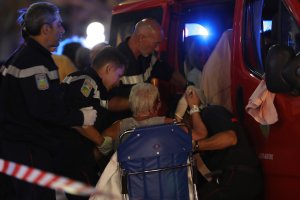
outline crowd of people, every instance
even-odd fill
[[[74,57],[52,55],[53,50],[58,46],[64,30],[58,8],[53,3],[39,2],[31,5],[19,18],[24,42],[7,60],[1,67],[0,90],[0,158],[59,174],[78,180],[90,185],[95,186],[110,157],[117,147],[119,133],[129,128],[156,124],[171,123],[182,120],[187,108],[189,109],[188,119],[193,128],[192,137],[204,161],[212,173],[209,180],[204,178],[207,174],[199,173],[199,199],[258,199],[262,197],[262,177],[258,160],[248,143],[246,136],[238,122],[231,113],[221,106],[208,106],[204,108],[195,87],[188,87],[177,107],[185,106],[180,118],[158,116],[161,104],[159,90],[150,82],[153,78],[165,80],[181,88],[186,88],[187,78],[158,58],[155,53],[163,40],[164,34],[158,22],[149,18],[138,21],[131,36],[116,47],[112,47],[107,44],[99,44],[90,51],[81,47]],[[55,191],[22,181],[8,176],[0,175],[0,188],[0,199],[37,200],[55,200]],[[190,57],[186,64],[193,64],[185,69],[190,73],[194,69],[197,58]],[[67,194],[68,200],[89,199],[89,197]],[[196,52],[196,47],[193,43],[193,52]],[[202,63],[209,56],[205,54]],[[197,69],[202,71],[203,64]]]

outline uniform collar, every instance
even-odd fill
[[[97,72],[91,67],[88,67],[84,69],[86,70],[86,71],[97,84],[101,93],[101,95],[103,95],[107,93],[108,92],[104,85],[103,84],[102,80],[99,76]]]
[[[28,40],[26,42],[27,45],[36,49],[40,52],[46,55],[47,56],[51,56],[51,52],[49,51],[41,45],[36,41],[34,39],[30,38],[28,38]]]
[[[127,37],[125,41],[120,44],[118,48],[122,50],[122,53],[125,53],[126,51],[126,58],[127,56],[130,60],[134,60],[138,61],[137,60],[135,57],[135,56],[130,48],[128,44],[130,37]]]
[[[101,79],[96,71],[96,69],[95,71],[92,67],[88,67],[84,69],[87,73],[88,74],[97,82],[101,81],[102,84],[102,79]]]

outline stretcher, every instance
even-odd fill
[[[126,131],[120,135],[120,144],[117,151],[118,162],[120,168],[122,193],[124,199],[137,200],[157,200],[161,199],[168,200],[186,200],[197,199],[197,194],[195,185],[192,178],[193,168],[192,152],[193,153],[191,132],[186,133],[182,128],[183,124],[167,124],[136,128]]]

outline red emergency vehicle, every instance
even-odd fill
[[[196,34],[192,27],[204,27],[206,31],[205,35],[212,50],[223,32],[232,28],[231,59],[230,69],[231,93],[231,101],[232,111],[239,117],[251,139],[263,166],[265,181],[265,199],[300,199],[300,95],[300,55],[295,56],[300,50],[300,1],[296,0],[175,0],[149,0],[145,1],[131,0],[122,3],[114,7],[111,27],[110,44],[117,45],[132,33],[135,23],[144,18],[154,18],[162,25],[165,35],[165,39],[160,48],[160,57],[168,61],[171,66],[183,72],[184,59],[186,54],[186,44],[188,36]],[[278,121],[270,125],[262,125],[253,119],[245,110],[248,100],[262,79],[264,74],[268,77],[267,86],[276,94],[274,103],[278,116]],[[287,62],[283,62],[284,58],[280,60],[284,66],[273,66],[271,58],[267,58],[268,49],[273,43],[292,48],[294,53]]]

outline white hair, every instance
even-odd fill
[[[156,101],[159,100],[159,92],[157,88],[153,85],[149,83],[138,83],[132,87],[129,97],[129,105],[133,114],[133,116],[140,116],[146,114],[148,114],[153,111]]]

